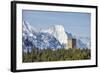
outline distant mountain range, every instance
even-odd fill
[[[67,32],[65,32],[64,27],[61,25],[57,25],[50,27],[46,29],[45,29],[38,30],[36,29],[32,26],[26,21],[23,21],[23,25],[22,36],[22,42],[23,46],[22,44],[23,50],[25,52],[30,51],[30,53],[33,48],[44,49],[48,49],[49,48],[54,50],[64,48],[68,49],[68,44],[67,46],[68,42],[67,39],[71,38],[69,39],[73,38],[72,34]],[[77,39],[76,42],[76,47],[79,48],[87,48],[86,44],[85,44],[79,39]]]

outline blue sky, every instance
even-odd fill
[[[90,40],[90,34],[91,22],[90,24],[91,20],[90,22],[91,18],[91,14],[87,13],[72,12],[60,12],[46,11],[41,11],[23,10],[22,16],[24,21],[25,20],[28,21],[32,26],[38,29],[41,28],[45,28],[49,27],[53,25],[57,25],[59,24],[64,26],[66,32],[70,32],[71,33],[78,38],[83,38],[82,40],[85,42],[88,40],[84,39],[85,38],[89,38]]]

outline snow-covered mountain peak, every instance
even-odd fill
[[[61,25],[55,25],[54,28],[54,32],[53,33],[54,37],[56,37],[63,46],[64,44],[64,48],[68,48],[67,43],[68,45],[68,40],[67,42],[68,38],[68,37],[66,33],[65,34],[65,30],[63,26]]]
[[[27,21],[23,21],[23,31],[31,32],[32,33],[37,32],[37,30]]]
[[[26,21],[23,21],[23,49],[26,49],[24,50],[29,49],[35,48],[42,49],[49,49],[47,48],[54,49],[59,49],[63,48],[68,49],[69,48],[68,45],[69,41],[68,43],[68,39],[73,39],[73,35],[70,33],[65,31],[64,27],[62,26],[64,25],[53,25],[45,29],[41,28],[41,30],[36,30],[36,28],[35,28]],[[76,48],[85,48],[86,46],[81,40],[77,40],[76,38]]]
[[[64,27],[61,25],[54,25],[54,29],[60,32],[64,31],[65,33]]]
[[[68,48],[67,43],[68,45],[68,40],[67,42],[68,38],[68,37],[63,26],[61,25],[53,25],[47,29],[42,29],[41,32],[48,33],[54,36],[60,43],[61,44],[65,47],[63,48]]]

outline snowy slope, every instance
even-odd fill
[[[61,45],[64,45],[64,49],[65,47],[67,50],[68,46],[67,47],[68,42],[67,39],[68,41],[68,37],[65,31],[63,26],[61,25],[55,25],[53,26],[52,27],[45,30],[41,30],[41,32],[43,32],[48,33],[52,35],[59,41]]]
[[[33,27],[28,23],[28,24],[25,22],[23,22],[23,51],[25,52],[30,51],[34,48],[43,49],[49,49],[47,48],[55,50],[56,49],[60,49],[62,46],[58,40],[52,35],[48,33],[34,31]]]
[[[68,45],[68,39],[72,39],[73,37],[73,35],[71,33],[65,32],[64,27],[61,25],[55,25],[51,27],[50,27],[47,29],[45,29],[37,30],[26,21],[24,21],[23,24],[23,37],[22,35],[23,43],[23,51],[26,52],[28,51],[26,50],[30,51],[34,48],[43,49],[49,49],[47,48],[51,49],[56,50],[54,49],[59,49],[63,48],[68,49],[67,43]],[[80,39],[76,39],[76,48],[86,48],[87,47],[86,44],[83,43]]]
[[[55,25],[54,28],[55,33],[54,31],[53,33],[55,38],[56,37],[62,45],[66,45],[63,47],[67,49],[68,48],[67,43],[68,45],[68,41],[66,40],[68,40],[68,36],[66,34],[63,26],[61,25]]]

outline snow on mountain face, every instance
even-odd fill
[[[67,42],[68,38],[67,34],[66,34],[63,26],[61,25],[54,25],[54,26],[46,30],[42,30],[42,32],[44,32],[48,33],[52,35],[59,41],[61,45],[64,45],[64,48],[68,49],[66,48],[68,48],[67,43],[68,45],[68,40]]]
[[[52,49],[56,49],[61,48],[61,45],[57,39],[48,33],[44,33],[41,32],[37,33],[37,39],[33,41],[37,41],[34,43],[37,48],[42,49],[49,49],[47,48]]]
[[[65,47],[67,49],[68,48],[67,43],[68,45],[68,40],[67,42],[68,38],[66,34],[63,26],[61,25],[57,25],[54,27],[55,31],[53,34],[54,34],[54,37],[56,37],[62,45],[65,45],[64,49]]]
[[[30,36],[34,37],[33,34],[34,33],[36,32],[36,29],[31,26],[27,21],[24,21],[23,24],[23,37],[26,33],[29,37]]]
[[[34,47],[35,47],[33,43],[32,44],[32,39],[37,37],[34,35],[33,36],[34,31],[30,24],[26,21],[23,22],[23,26],[22,33],[23,31],[22,36],[22,44],[23,50],[24,52],[31,51],[31,48]]]
[[[23,22],[23,38],[22,36],[23,39],[22,44],[23,42],[22,48],[23,46],[23,51],[25,52],[30,51],[34,48],[43,49],[47,49],[48,48],[53,49],[55,49],[53,50],[58,49],[62,47],[60,43],[55,37],[48,33],[40,32],[38,32],[34,31],[34,30],[31,25],[25,22]]]
[[[73,37],[71,33],[65,32],[64,27],[61,25],[57,25],[50,27],[47,29],[43,29],[39,31],[34,28],[26,21],[24,21],[23,24],[23,31],[22,42],[23,46],[22,44],[23,50],[24,52],[31,51],[33,47],[34,48],[43,49],[49,49],[47,48],[51,49],[55,49],[53,50],[63,48],[68,49],[67,43],[68,45],[68,39],[72,39]],[[87,46],[79,39],[77,40],[76,38],[76,48],[87,48]]]

